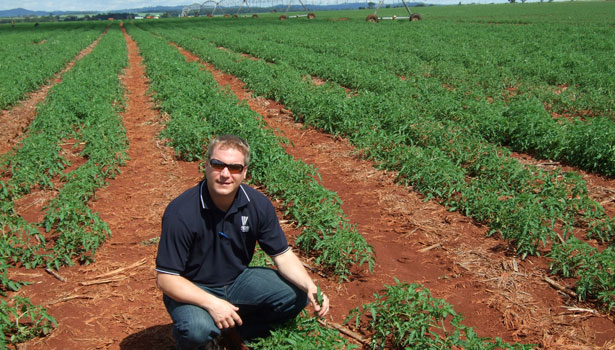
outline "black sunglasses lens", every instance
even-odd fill
[[[210,159],[209,163],[215,170],[220,171],[224,170],[224,168],[228,168],[229,172],[234,173],[239,173],[243,170],[244,166],[240,164],[227,164],[216,159]]]
[[[230,172],[233,173],[238,173],[242,171],[243,170],[243,166],[240,164],[227,164],[227,166]]]
[[[225,163],[222,162],[215,159],[210,159],[210,161],[209,162],[213,169],[214,168],[216,170],[223,170],[225,166]]]

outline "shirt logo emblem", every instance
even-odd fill
[[[240,228],[241,230],[241,232],[248,232],[250,228],[247,224],[248,222],[248,216],[241,216],[241,220],[242,224]]]

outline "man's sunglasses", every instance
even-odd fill
[[[228,164],[213,158],[209,160],[209,163],[212,168],[217,171],[221,171],[225,168],[227,168],[231,174],[237,174],[242,172],[244,168],[244,165],[240,164]]]

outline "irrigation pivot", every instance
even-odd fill
[[[411,13],[410,9],[405,0],[401,0],[407,12],[408,12],[408,16],[394,16],[396,15],[385,17],[378,17],[377,14],[378,10],[380,9],[384,2],[384,0],[380,0],[379,4],[373,14],[371,14],[366,17],[366,21],[376,23],[382,20],[402,20],[417,21],[422,19],[421,15],[416,13]]]
[[[315,18],[315,14],[313,12],[309,12],[309,10],[305,5],[302,0],[298,0],[301,5],[306,12],[308,12],[307,14],[291,15],[286,15],[289,10],[292,4],[293,0],[289,0],[288,5],[284,13],[278,18],[281,20],[285,20],[291,18],[307,17],[310,21],[311,20]]]

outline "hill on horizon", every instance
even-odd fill
[[[180,11],[186,6],[181,5],[179,6],[163,6],[147,7],[135,9],[107,10],[109,11],[35,11],[22,8],[18,8],[6,10],[0,10],[0,17],[15,17],[38,16],[74,15],[85,14],[114,13],[132,13],[155,12],[176,11]]]
[[[159,6],[138,8],[103,11],[34,11],[22,8],[18,8],[7,10],[0,10],[0,17],[15,17],[38,16],[48,16],[77,15],[109,13],[155,13],[175,11],[181,12],[184,7],[189,5],[181,5],[177,6]],[[310,11],[319,10],[341,10],[365,8],[367,2],[351,2],[345,3],[326,5],[305,4]],[[407,2],[408,6],[430,6],[423,2]],[[281,8],[286,8],[286,5],[277,6],[260,7],[264,9]],[[301,6],[291,6],[290,11],[302,11]],[[400,2],[399,4],[390,4],[390,6],[397,7],[404,5]],[[234,8],[234,5],[227,8]],[[219,6],[224,8],[225,6]],[[259,7],[253,7],[255,9]]]

